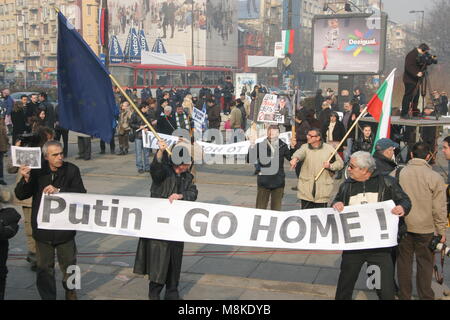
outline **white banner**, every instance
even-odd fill
[[[61,193],[53,195],[43,195],[37,219],[39,229],[73,230],[187,242],[258,247],[317,250],[352,250],[397,246],[398,217],[390,213],[395,204],[391,201],[347,207],[341,214],[332,208],[300,210],[284,212],[184,201],[174,201],[171,205],[168,199],[164,199],[72,193]]]
[[[250,141],[244,141],[236,143],[228,144],[221,144],[223,145],[218,144],[208,143],[201,141],[196,141],[196,143],[200,145],[202,149],[205,154],[230,155],[247,155],[251,144]],[[288,145],[290,149],[290,145],[292,136],[292,132],[284,132],[279,135],[279,139]],[[255,143],[260,143],[268,137],[264,136],[255,140]]]
[[[247,63],[248,67],[273,68],[277,68],[278,64],[278,58],[273,56],[249,56],[251,55],[247,56]]]
[[[143,131],[143,148],[159,149],[158,140],[155,136],[151,131]],[[158,134],[162,140],[163,139],[166,143],[168,147],[170,147],[178,142],[179,138],[175,136],[158,133]]]

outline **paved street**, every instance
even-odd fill
[[[200,299],[251,300],[274,300],[333,299],[339,272],[340,252],[284,250],[186,243],[183,262],[180,288],[183,299],[188,300]],[[134,238],[83,232],[78,232],[76,240],[78,248],[78,263],[82,270],[81,287],[78,298],[88,300],[121,299],[147,299],[148,287],[148,279],[132,273],[135,252],[138,240]],[[89,161],[75,160],[76,152],[75,136],[71,135],[70,142],[69,156],[67,160],[78,165],[81,169],[85,185],[89,193],[94,193],[139,196],[145,197],[149,195],[150,179],[148,174],[138,174],[135,165],[134,148],[130,155],[122,156],[109,154],[109,145],[105,155],[99,155],[99,139],[93,141],[93,159]],[[250,165],[204,165],[197,168],[197,184],[199,191],[198,201],[221,204],[250,207],[254,206],[256,197],[256,178],[253,174],[254,168]],[[31,271],[25,259],[27,252],[22,224],[18,235],[10,241],[10,253],[8,263],[9,272],[7,282],[6,299],[39,299],[35,284],[35,273]],[[296,184],[295,173],[286,167],[287,175],[283,210],[292,210],[298,206],[295,192],[290,189]],[[355,299],[376,299],[376,294],[365,287],[367,277],[363,268],[356,286]],[[6,181],[12,190],[15,176],[6,174]],[[443,287],[434,284],[437,297],[442,297]],[[64,299],[64,291],[58,282],[58,294],[60,299]],[[450,271],[446,268],[445,277],[447,284],[450,277]],[[446,169],[446,162],[439,158],[439,163]],[[58,279],[62,279],[58,268]]]

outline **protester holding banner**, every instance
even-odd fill
[[[397,170],[398,174],[392,174],[398,177],[399,183],[412,202],[412,210],[405,219],[407,232],[401,240],[399,244],[397,268],[397,274],[399,282],[399,299],[404,300],[411,300],[412,290],[413,259],[415,255],[417,267],[417,292],[421,300],[434,300],[434,293],[431,286],[433,273],[434,255],[429,246],[435,234],[439,235],[441,244],[446,242],[447,217],[446,204],[446,187],[443,179],[428,163],[432,156],[431,147],[423,142],[418,142],[412,148],[411,159],[405,167]]]
[[[142,131],[147,131],[148,129],[146,124],[136,112],[134,112],[131,117],[130,122],[130,126],[135,133],[135,143],[136,165],[139,174],[150,171],[150,164],[149,160],[150,156],[150,149],[143,146],[143,140]],[[145,104],[140,104],[140,111],[144,116],[152,125],[157,124],[155,120],[150,118],[150,115],[148,114],[149,106]]]
[[[166,289],[165,294],[165,300],[180,300],[178,286],[180,277],[184,243],[182,242],[140,238],[138,245],[133,273],[148,275],[149,279],[149,300],[160,300],[160,294],[165,285]],[[192,162],[187,147],[174,147],[171,160],[166,151],[167,146],[165,142],[159,141],[159,149],[151,165],[151,174],[152,178],[151,195],[152,198],[165,198],[169,200],[167,205],[169,206],[174,200],[193,201],[197,199],[198,192],[196,187],[193,183],[194,176],[188,171]]]
[[[56,300],[56,295],[55,272],[54,268],[55,260],[55,250],[58,257],[58,261],[63,275],[63,286],[66,291],[66,299],[71,300],[77,299],[76,292],[67,287],[66,282],[70,274],[66,272],[68,267],[72,265],[76,265],[76,256],[75,231],[39,229],[37,223],[37,215],[43,193],[50,194],[61,192],[86,193],[79,169],[76,165],[63,161],[63,148],[60,142],[54,141],[49,141],[44,144],[42,150],[45,161],[43,161],[41,169],[31,169],[22,165],[19,170],[22,178],[15,188],[15,195],[20,200],[26,199],[32,196],[32,221],[33,237],[36,241],[37,273],[37,279],[36,284],[41,298],[45,300]]]
[[[401,217],[406,216],[411,209],[411,202],[409,197],[402,189],[395,178],[385,175],[379,174],[376,170],[376,164],[374,159],[369,152],[360,151],[353,154],[350,160],[349,169],[350,179],[347,179],[340,187],[338,193],[332,203],[333,208],[339,212],[343,212],[345,206],[380,202],[389,200],[393,200],[396,206],[392,209],[391,213]],[[391,247],[384,248],[344,251],[343,250],[340,275],[337,286],[335,299],[340,300],[351,300],[354,287],[359,275],[362,266],[366,261],[370,267],[372,265],[378,266],[381,272],[380,277],[379,298],[383,300],[395,300],[394,272],[394,265],[391,255],[392,251]]]
[[[249,149],[249,153],[256,152],[255,159],[256,157],[260,170],[260,171],[257,177],[257,190],[256,209],[267,209],[269,198],[271,203],[270,209],[273,210],[281,211],[281,205],[284,192],[285,182],[284,163],[284,159],[291,161],[291,152],[287,144],[280,140],[279,137],[280,131],[278,125],[272,125],[268,127],[267,134],[267,138],[255,146],[253,141],[250,142],[254,145]]]
[[[302,209],[321,208],[327,207],[333,188],[334,181],[332,175],[333,173],[342,169],[344,165],[341,157],[335,154],[334,161],[328,162],[328,160],[334,151],[333,147],[323,142],[321,133],[319,129],[313,128],[307,133],[307,144],[302,145],[300,149],[293,154],[291,162],[291,168],[295,168],[299,161],[303,161],[302,167],[299,176],[297,197],[301,199]],[[323,168],[327,169],[316,180],[316,177]]]

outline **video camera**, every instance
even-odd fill
[[[441,243],[442,236],[440,235],[436,235],[438,236],[433,236],[433,237],[429,245],[429,249],[434,252],[440,252],[442,251],[445,255],[450,257],[450,249],[445,243]]]
[[[427,51],[423,53],[425,54],[419,55],[418,54],[417,60],[417,64],[420,66],[427,66],[438,63],[437,57],[436,55],[432,55],[428,52]]]

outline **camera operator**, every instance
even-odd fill
[[[434,300],[434,293],[431,286],[433,271],[433,253],[428,247],[433,238],[435,232],[441,236],[441,244],[446,242],[445,234],[447,225],[446,198],[446,188],[443,178],[431,168],[428,162],[432,156],[430,146],[423,142],[417,142],[412,148],[411,159],[405,167],[395,174],[398,178],[400,185],[412,201],[412,208],[409,215],[405,217],[407,232],[399,243],[399,252],[397,260],[397,274],[399,282],[399,299],[404,300],[410,300],[412,293],[412,283],[413,259],[415,254],[417,266],[417,292],[421,300]]]
[[[405,59],[405,69],[403,79],[405,87],[405,91],[402,103],[401,119],[409,119],[409,110],[411,102],[413,115],[417,115],[418,111],[417,107],[420,94],[419,87],[426,73],[427,66],[433,63],[437,63],[437,59],[429,54],[430,47],[424,43],[417,48],[408,53]]]

